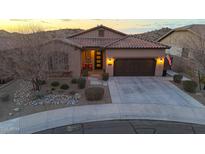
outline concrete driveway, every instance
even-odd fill
[[[0,133],[32,133],[57,127],[75,124],[91,122],[111,120],[122,120],[141,119],[169,121],[173,121],[178,122],[200,124],[205,125],[205,107],[188,95],[183,92],[168,81],[164,81],[162,78],[150,77],[127,77],[125,78],[119,77],[117,78],[110,78],[109,83],[109,87],[111,95],[112,100],[112,104],[88,105],[76,106],[46,111],[24,116],[1,122],[0,123]]]
[[[168,81],[162,79],[164,78],[150,77],[114,77],[110,79],[109,83],[109,87],[111,95],[112,101],[113,103],[134,104],[132,103],[143,104],[151,104],[180,106],[191,107],[203,107],[203,105],[179,89],[171,83]]]

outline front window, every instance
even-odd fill
[[[48,67],[49,71],[54,71],[52,72],[59,71],[64,71],[69,69],[69,55],[66,53],[55,53],[51,55],[48,60]]]

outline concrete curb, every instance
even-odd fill
[[[178,122],[200,124],[205,125],[205,108],[194,108],[174,106],[167,105],[139,104],[104,104],[100,105],[90,105],[70,107],[42,112],[16,118],[8,121],[0,122],[0,133],[10,134],[23,133],[23,134],[28,133],[32,133],[52,128],[73,124],[91,122],[108,120],[141,119],[157,120],[172,121]]]

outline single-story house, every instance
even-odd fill
[[[98,26],[70,36],[65,39],[56,39],[48,42],[43,45],[41,49],[49,50],[51,56],[49,60],[49,68],[54,72],[71,71],[73,76],[80,76],[83,69],[89,69],[90,73],[103,71],[107,72],[111,76],[162,76],[164,65],[165,50],[169,48],[169,46],[160,43],[143,40],[110,28],[102,25]],[[61,51],[65,54],[60,55]]]
[[[88,69],[90,74],[100,74],[104,71],[108,73],[111,76],[162,76],[164,67],[165,50],[169,48],[169,46],[156,42],[144,40],[131,35],[126,34],[108,27],[101,25],[96,27],[86,30],[70,36],[66,38],[61,38],[49,40],[40,44],[37,47],[40,52],[45,52],[48,57],[47,65],[48,69],[48,73],[52,76],[57,76],[72,75],[73,77],[77,77],[81,76],[84,69]],[[10,53],[14,53],[25,48],[26,51],[26,47],[22,48],[18,48],[5,50]]]

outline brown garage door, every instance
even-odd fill
[[[156,63],[155,59],[117,59],[115,60],[114,69],[114,76],[154,76],[155,72],[155,67]]]

